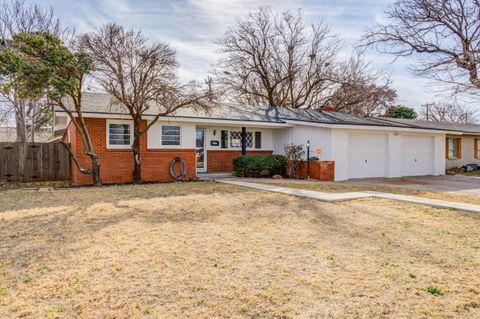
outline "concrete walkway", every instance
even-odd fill
[[[351,200],[361,198],[374,197],[402,201],[414,204],[426,205],[438,208],[454,209],[469,212],[480,213],[480,206],[471,204],[452,202],[440,200],[419,197],[388,193],[370,191],[358,192],[334,193],[327,193],[309,190],[299,189],[256,183],[247,182],[234,179],[218,179],[217,182],[251,188],[261,190],[287,194],[302,197],[314,199],[327,202],[334,202]]]

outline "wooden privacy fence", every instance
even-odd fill
[[[28,143],[24,149],[21,143],[17,142],[0,142],[0,181],[26,182],[39,181],[57,181],[68,180],[71,178],[70,165],[70,157],[68,151],[65,146],[59,143]],[[23,152],[26,156],[21,156]]]

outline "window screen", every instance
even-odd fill
[[[166,125],[162,126],[162,145],[180,146],[180,126],[175,126]]]
[[[451,159],[455,159],[459,158],[459,139],[453,138],[449,138],[448,141],[448,157]]]
[[[108,127],[108,137],[109,145],[127,146],[131,145],[131,125],[129,124],[122,124],[110,123]]]
[[[261,136],[261,132],[255,132],[255,149],[261,149],[262,141]]]

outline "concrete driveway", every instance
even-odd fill
[[[423,176],[419,177],[387,178],[358,179],[342,182],[340,182],[355,185],[366,185],[389,186],[389,187],[396,186],[403,188],[407,188],[425,191],[440,192],[445,192],[457,194],[472,195],[476,195],[480,196],[480,177],[462,176]]]

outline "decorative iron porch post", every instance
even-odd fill
[[[242,155],[246,155],[247,153],[247,143],[246,139],[247,135],[246,127],[242,127],[241,136],[241,153]]]

